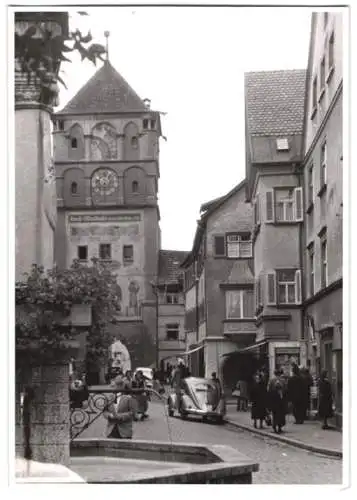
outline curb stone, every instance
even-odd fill
[[[290,438],[280,435],[275,434],[262,430],[253,428],[244,424],[234,422],[225,418],[224,422],[226,427],[230,427],[232,429],[240,429],[248,431],[254,434],[262,436],[288,444],[292,446],[296,447],[317,453],[327,456],[343,459],[343,452],[338,450],[323,448],[302,442],[295,439]]]

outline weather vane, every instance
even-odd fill
[[[108,61],[109,59],[109,48],[108,39],[110,35],[110,32],[105,30],[104,35],[106,38],[106,57]]]

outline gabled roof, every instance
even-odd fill
[[[189,252],[183,251],[161,250],[159,252],[159,262],[158,283],[177,283],[183,271],[180,269],[180,265],[184,260],[187,256]]]
[[[144,103],[126,81],[114,68],[107,59],[103,65],[66,105],[58,114],[84,114],[109,113],[136,111],[140,111],[144,112],[148,110]]]
[[[201,215],[202,220],[206,220],[209,215],[210,215],[218,208],[241,189],[246,185],[246,179],[244,179],[231,190],[227,194],[213,200],[205,203],[201,205],[200,209]]]
[[[201,218],[197,221],[197,225],[193,243],[192,250],[186,254],[188,255],[183,261],[181,265],[182,268],[187,267],[194,259],[197,253],[201,243],[202,238],[206,228],[206,224],[207,220],[211,214],[221,206],[235,194],[246,185],[246,180],[244,179],[230,191],[225,195],[205,203],[201,205],[200,210],[201,214]]]
[[[281,70],[277,71],[250,72],[245,74],[245,90],[247,129],[249,135],[260,136],[270,136],[302,134],[303,128],[306,75],[306,70]]]

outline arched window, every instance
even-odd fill
[[[71,185],[71,194],[76,195],[74,194],[78,194],[78,186],[77,182],[72,182]]]
[[[131,139],[131,144],[132,148],[137,149],[138,147],[138,138],[135,136],[134,135]]]
[[[133,181],[132,184],[132,191],[133,193],[137,193],[138,191],[139,185],[137,181]]]
[[[71,148],[73,149],[77,149],[78,145],[77,147],[77,138],[72,138],[71,141]]]

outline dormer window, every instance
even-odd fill
[[[73,149],[77,149],[78,145],[77,138],[72,138],[71,141],[71,148]]]
[[[276,141],[277,152],[278,151],[287,151],[289,150],[289,146],[288,139],[286,138],[278,138]]]
[[[71,185],[71,194],[74,195],[78,194],[78,186],[77,182],[72,182]]]

